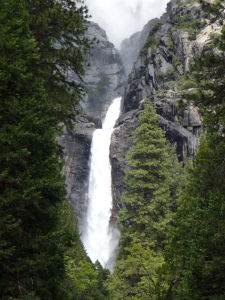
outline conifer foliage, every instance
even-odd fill
[[[187,182],[187,186],[180,199],[177,213],[174,219],[174,227],[171,233],[171,239],[166,251],[166,265],[168,269],[169,279],[169,288],[164,299],[224,299],[225,295],[225,276],[224,272],[225,264],[225,257],[224,253],[225,243],[224,239],[225,231],[225,213],[224,204],[225,200],[224,167],[224,156],[225,146],[224,139],[215,134],[208,134],[206,139],[202,139],[199,151],[196,158],[193,169],[190,170]]]
[[[168,201],[170,198],[170,186],[172,163],[172,156],[169,145],[167,144],[163,130],[159,126],[159,117],[155,112],[152,104],[148,101],[143,112],[140,117],[140,124],[134,133],[135,143],[131,148],[127,156],[129,167],[126,172],[125,184],[127,188],[127,192],[122,196],[122,202],[125,206],[120,215],[120,222],[123,226],[123,237],[121,243],[125,246],[134,235],[139,239],[151,236],[152,241],[158,241],[153,246],[157,249],[164,248],[166,220],[168,210],[172,205],[172,201]]]
[[[71,127],[71,122],[75,116],[75,106],[78,102],[82,92],[81,84],[84,73],[84,57],[90,44],[88,40],[85,36],[88,14],[87,8],[82,0],[24,0],[29,14],[29,27],[35,39],[37,49],[39,50],[39,60],[37,64],[41,71],[42,77],[45,78],[44,86],[48,95],[48,101],[51,101],[53,105],[53,112],[60,121],[64,122],[67,126]]]
[[[47,287],[48,293],[54,293],[57,300],[59,270],[63,272],[62,253],[54,229],[58,220],[57,205],[65,199],[65,193],[63,180],[60,174],[60,165],[57,158],[58,152],[56,142],[55,118],[51,113],[51,106],[47,100],[42,81],[37,71],[33,72],[32,67],[37,62],[39,57],[35,47],[35,41],[29,33],[28,16],[22,0],[17,2],[9,0],[2,3],[0,17],[1,21],[0,36],[1,40],[0,59],[1,79],[0,96],[1,100],[0,113],[1,126],[0,133],[1,144],[0,149],[0,238],[1,242],[0,261],[0,294],[3,300],[5,295],[18,296],[37,290],[43,298]]]
[[[221,24],[221,33],[211,36],[211,40],[205,47],[200,57],[196,59],[188,76],[195,83],[195,88],[185,92],[186,96],[199,107],[204,119],[205,137],[201,139],[200,147],[196,158],[187,178],[187,186],[179,201],[178,210],[174,219],[174,228],[171,232],[171,238],[166,253],[166,267],[169,280],[168,289],[164,299],[204,299],[217,300],[225,298],[225,238],[225,197],[225,169],[224,165],[225,141],[224,137],[225,117],[225,73],[224,69],[225,59],[225,25],[222,26],[224,18],[224,1],[217,1],[213,4],[202,0],[203,8]]]
[[[167,243],[167,232],[171,222],[172,212],[175,207],[175,192],[173,175],[179,170],[176,167],[174,155],[166,141],[164,132],[159,126],[160,118],[155,112],[151,102],[147,100],[144,111],[140,114],[140,123],[134,134],[135,140],[134,144],[127,155],[128,167],[125,180],[126,190],[122,198],[122,203],[124,207],[121,211],[119,220],[122,225],[119,256],[114,273],[109,281],[109,289],[111,290],[113,299],[156,299],[159,292],[158,279],[160,269],[163,263],[163,258],[162,253]]]
[[[0,10],[0,137],[0,300],[14,299],[33,300],[92,299],[103,299],[100,277],[104,275],[104,271],[92,265],[86,255],[81,244],[74,214],[67,203],[64,179],[61,174],[62,161],[61,152],[57,143],[57,137],[60,133],[60,122],[68,120],[68,106],[62,102],[53,101],[49,94],[49,82],[51,72],[58,76],[48,65],[54,62],[56,69],[59,64],[56,58],[58,54],[62,59],[62,52],[53,55],[52,41],[55,47],[55,39],[51,38],[51,33],[60,35],[59,31],[53,28],[60,25],[61,19],[56,19],[50,24],[42,16],[36,19],[42,29],[41,23],[46,28],[47,41],[32,34],[31,28],[34,21],[31,12],[42,13],[34,9],[38,3],[46,6],[51,4],[51,13],[63,6],[57,1],[30,1],[27,9],[28,1],[24,0],[18,1],[9,0],[0,2]],[[79,36],[80,32],[78,27],[77,46],[82,52],[82,41],[79,45]],[[60,83],[62,90],[67,89],[61,78]],[[76,56],[80,67],[82,63],[81,56]],[[61,24],[61,33],[68,29]],[[67,17],[72,14],[66,6]],[[80,18],[77,10],[76,15],[79,20],[83,20],[82,14]],[[92,291],[91,296],[87,296],[90,287]],[[62,118],[58,113],[66,112]],[[51,15],[48,10],[46,17]],[[43,52],[43,45],[47,47]]]

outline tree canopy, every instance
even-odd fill
[[[165,137],[165,133],[159,126],[160,118],[155,112],[151,102],[147,99],[144,110],[139,117],[140,123],[134,134],[135,140],[127,155],[128,167],[126,171],[125,183],[126,191],[122,197],[122,204],[124,208],[120,211],[119,220],[119,224],[122,226],[121,233],[119,254],[114,273],[109,280],[109,290],[111,291],[113,299],[156,299],[159,292],[158,280],[160,275],[160,270],[163,264],[164,260],[162,253],[167,243],[168,237],[167,235],[173,213],[176,206],[176,198],[178,191],[178,186],[175,182],[175,175],[178,175],[180,171],[175,159],[175,155],[168,144]]]
[[[170,242],[165,254],[166,260],[167,273],[169,280],[169,287],[164,299],[224,299],[225,295],[225,279],[224,266],[225,258],[224,251],[225,245],[224,236],[225,232],[224,189],[225,188],[224,159],[225,142],[224,137],[225,114],[224,107],[225,100],[224,95],[225,89],[225,72],[223,66],[225,63],[225,58],[224,54],[225,48],[225,27],[221,26],[222,28],[221,33],[212,36],[210,41],[205,47],[199,58],[196,58],[187,77],[192,80],[194,84],[194,88],[183,92],[184,96],[198,106],[204,118],[205,135],[201,140],[200,147],[193,165],[188,174],[186,188],[180,198],[177,212],[174,219],[175,225],[170,234]],[[209,13],[214,15],[217,11],[215,18],[220,19],[224,13],[224,1],[217,1],[215,5],[204,3],[204,8]]]
[[[93,299],[103,299],[104,290],[101,283],[105,271],[97,266],[93,266],[87,257],[81,244],[78,230],[74,213],[67,202],[64,178],[62,176],[62,160],[61,151],[57,143],[57,137],[60,133],[60,123],[68,121],[73,113],[72,108],[75,104],[74,100],[70,102],[71,108],[59,98],[52,99],[51,88],[69,92],[66,75],[62,72],[67,67],[72,69],[78,76],[82,75],[83,51],[85,44],[83,37],[85,26],[84,8],[76,6],[78,2],[66,1],[20,1],[8,0],[1,1],[0,12],[0,129],[0,278],[0,300],[16,299],[31,300]],[[78,87],[73,87],[71,94],[79,95]],[[93,289],[90,297],[86,298],[88,289]],[[61,44],[59,48],[57,42]]]

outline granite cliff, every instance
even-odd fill
[[[189,158],[193,159],[199,143],[199,138],[202,131],[202,121],[197,108],[191,105],[185,106],[180,106],[180,101],[182,97],[179,87],[182,83],[180,79],[189,69],[189,64],[193,58],[199,55],[203,47],[209,38],[211,32],[216,32],[220,25],[215,21],[207,20],[203,22],[202,12],[198,3],[193,0],[172,0],[168,4],[166,13],[160,18],[149,21],[141,31],[122,42],[120,54],[108,40],[105,31],[96,24],[89,22],[87,35],[90,39],[95,38],[99,41],[90,51],[87,57],[89,63],[84,80],[86,90],[86,94],[82,102],[80,112],[75,129],[72,133],[65,133],[60,142],[65,146],[65,164],[64,173],[66,178],[68,198],[74,207],[78,218],[80,228],[82,232],[82,221],[86,212],[87,204],[87,188],[88,182],[90,150],[92,134],[95,129],[101,126],[101,120],[113,98],[119,95],[123,95],[122,111],[113,134],[110,150],[110,156],[112,167],[112,187],[114,204],[112,215],[112,221],[114,221],[120,208],[120,197],[124,189],[123,182],[126,165],[126,154],[133,141],[132,135],[138,124],[138,115],[142,109],[146,97],[150,98],[161,118],[161,126],[166,132],[166,136],[175,149],[179,160],[184,162]]]
[[[86,94],[82,102],[82,106],[84,110],[89,116],[95,117],[102,119],[105,113],[113,98],[121,94],[121,89],[125,81],[124,70],[120,55],[118,51],[111,42],[108,41],[106,33],[98,24],[91,22],[90,21],[87,32],[87,36],[90,40],[94,38],[98,41],[94,45],[90,50],[88,54],[86,59],[89,65],[85,71],[84,83]]]
[[[197,1],[175,0],[171,0],[168,4],[166,13],[159,19],[148,23],[142,33],[135,34],[129,39],[122,43],[122,57],[124,57],[125,48],[128,50],[127,57],[135,57],[138,51],[138,49],[136,41],[142,36],[141,45],[138,56],[129,75],[125,89],[122,108],[122,113],[118,121],[112,137],[111,150],[110,155],[112,166],[113,196],[114,200],[113,219],[115,218],[120,206],[120,197],[124,189],[123,183],[124,173],[126,166],[126,154],[133,141],[132,134],[135,129],[138,125],[138,116],[143,107],[144,100],[147,96],[153,103],[157,112],[161,118],[161,126],[166,132],[166,136],[175,149],[179,160],[185,162],[188,157],[193,159],[199,144],[199,138],[202,131],[202,121],[197,108],[191,105],[181,107],[180,104],[182,97],[179,87],[182,83],[181,78],[189,69],[189,64],[192,59],[198,56],[209,37],[210,33],[218,31],[219,25],[214,19],[213,23],[209,20],[203,21],[202,15],[202,11]],[[150,30],[147,37],[145,32],[146,27]],[[128,69],[132,63],[130,62]]]
[[[83,84],[86,92],[79,108],[78,115],[73,131],[69,133],[65,131],[63,136],[58,140],[64,149],[64,173],[66,181],[68,199],[72,204],[75,210],[78,220],[80,231],[82,231],[83,221],[86,211],[88,202],[88,196],[87,191],[89,176],[89,162],[92,137],[93,131],[97,128],[101,128],[101,121],[105,113],[113,98],[121,93],[121,85],[125,82],[124,69],[118,52],[115,48],[113,44],[108,41],[105,31],[99,27],[96,23],[89,22],[87,32],[87,37],[91,40],[95,39],[93,46],[87,55],[86,60],[87,66]],[[70,80],[75,80],[77,79],[70,74]]]

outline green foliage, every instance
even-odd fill
[[[162,66],[162,61],[159,57],[158,62],[158,64],[161,69]]]
[[[170,66],[172,67],[168,68],[166,72],[158,72],[157,76],[159,80],[163,82],[167,82],[167,83],[171,81],[174,82],[176,79],[177,81],[178,75],[179,77],[178,73],[174,67],[175,66]]]
[[[178,59],[178,58],[174,56],[172,62],[172,66],[173,64],[174,69],[178,69],[176,68],[182,64],[183,63],[179,60],[181,59]]]
[[[56,300],[60,294],[58,283],[63,272],[63,252],[58,242],[61,238],[60,233],[55,230],[58,219],[58,206],[65,198],[64,182],[61,176],[61,170],[58,158],[58,147],[56,143],[56,120],[52,113],[52,106],[48,103],[41,79],[38,72],[33,73],[33,67],[38,61],[39,57],[35,47],[35,40],[30,36],[28,24],[28,15],[22,2],[8,1],[1,5],[0,21],[2,25],[0,31],[1,44],[0,49],[0,72],[1,81],[0,96],[1,100],[0,113],[1,126],[0,135],[1,142],[0,149],[0,242],[0,267],[1,271],[0,280],[1,297],[25,295],[34,291],[38,291],[37,296],[53,294]]]
[[[201,28],[206,24],[202,22],[202,21],[198,19],[194,19],[190,12],[189,14],[185,14],[184,16],[178,16],[176,17],[174,27],[177,29],[179,29],[187,31],[189,34],[189,38],[190,40],[194,40],[195,39],[197,34],[200,32]]]
[[[208,17],[212,19],[212,21],[218,20],[219,18],[221,25],[223,25],[224,13],[224,11],[225,5],[223,0],[217,0],[213,2],[208,1],[204,0],[198,0],[202,7],[202,8],[206,14],[206,17]]]
[[[61,152],[56,142],[61,122],[68,124],[74,117],[74,108],[81,92],[80,80],[73,84],[67,80],[66,71],[73,71],[79,79],[83,73],[83,57],[89,44],[84,37],[87,12],[81,1],[42,1],[19,1],[9,0],[1,2],[0,15],[0,102],[0,294],[1,300],[22,300],[143,299],[197,299],[219,300],[225,298],[225,258],[224,254],[225,218],[225,183],[224,143],[225,111],[224,101],[225,87],[224,74],[225,26],[219,35],[215,35],[191,69],[191,73],[179,81],[178,85],[181,90],[185,90],[185,97],[199,107],[203,115],[207,134],[201,142],[200,149],[193,166],[189,168],[186,188],[182,170],[175,162],[174,154],[166,142],[164,133],[159,127],[159,120],[149,100],[140,116],[140,124],[135,133],[135,141],[127,156],[128,166],[125,179],[126,191],[121,199],[123,207],[120,213],[121,237],[119,254],[114,273],[110,275],[98,262],[94,266],[87,257],[81,243],[73,210],[67,202],[64,181],[61,175]],[[188,30],[195,35],[200,21],[194,21],[187,15],[176,20],[176,28]],[[144,47],[144,53],[150,47],[153,58],[159,42],[154,36],[161,26],[159,21],[151,31]],[[210,5],[203,3],[210,15],[223,16],[224,4],[222,0]],[[109,79],[103,75],[94,94],[104,93]],[[180,62],[173,60],[174,69],[168,70],[167,80],[177,80],[175,69]]]
[[[68,300],[81,300],[85,299],[90,300],[96,299],[97,300],[104,300],[107,294],[103,294],[100,290],[100,286],[103,290],[102,286],[102,281],[99,279],[97,270],[94,267],[88,260],[82,260],[77,263],[74,262],[74,258],[67,257],[65,258],[66,268],[66,273],[68,278],[65,283],[64,287],[68,295]],[[101,279],[105,281],[105,278]]]
[[[224,182],[225,172],[224,155],[225,151],[224,132],[225,123],[224,96],[224,74],[225,29],[223,25],[221,34],[213,36],[211,42],[203,51],[200,58],[196,59],[191,68],[191,72],[180,80],[178,84],[179,89],[184,91],[184,97],[198,106],[204,117],[205,128],[207,132],[201,142],[199,151],[193,165],[188,167],[187,181],[178,172],[174,171],[173,184],[167,180],[172,177],[169,173],[172,164],[171,155],[162,144],[163,138],[156,125],[159,121],[152,111],[152,107],[147,105],[140,118],[140,124],[135,133],[135,143],[131,148],[127,158],[129,167],[126,173],[126,186],[127,190],[122,198],[123,209],[120,214],[120,222],[122,226],[119,255],[114,273],[108,280],[108,288],[112,299],[157,299],[190,300],[207,299],[212,300],[225,298],[224,252],[225,218],[225,186]],[[177,20],[177,28],[183,29],[193,26],[195,35],[198,23],[193,21],[188,15]],[[224,14],[224,3],[219,1],[209,9],[211,14],[218,12],[217,18]],[[186,186],[182,192],[179,186],[179,181],[183,181]],[[175,200],[179,198],[177,205]]]
[[[109,279],[108,286],[113,299],[157,299],[159,293],[161,288],[158,284],[158,280],[160,275],[160,270],[164,260],[162,254],[167,242],[167,234],[173,212],[176,206],[176,199],[179,184],[175,183],[174,179],[176,174],[180,173],[180,169],[176,167],[174,155],[166,141],[164,132],[159,126],[159,116],[157,116],[150,101],[147,101],[144,111],[140,114],[140,124],[134,133],[135,139],[134,145],[130,148],[127,158],[129,167],[126,171],[126,175],[125,182],[127,190],[121,200],[124,207],[120,212],[120,223],[122,226],[120,244],[120,250],[114,273]]]
[[[150,47],[151,47],[151,54],[153,57],[155,53],[155,49],[159,44],[159,40],[158,40],[154,37],[157,31],[159,31],[162,25],[161,21],[159,20],[158,20],[150,31],[150,32],[143,48],[141,51],[142,54],[145,55]]]
[[[186,78],[189,82],[193,82],[193,89],[189,92],[184,94],[185,98],[190,101],[193,101],[195,105],[199,108],[204,118],[205,125],[212,131],[218,132],[218,130],[224,131],[224,127],[225,121],[224,117],[225,113],[224,94],[225,92],[225,72],[223,66],[225,63],[225,26],[223,26],[221,34],[214,36],[209,44],[204,49],[200,58],[195,60],[194,64],[191,67],[191,72]],[[214,49],[218,49],[220,51],[215,52]]]
[[[180,91],[185,92],[185,91],[193,88],[197,88],[197,84],[196,83],[193,79],[186,75],[185,75],[178,81],[177,85]]]
[[[40,58],[37,64],[41,71],[41,75],[44,80],[45,88],[48,94],[48,101],[52,101],[54,113],[60,121],[66,123],[67,127],[71,127],[71,121],[75,116],[75,112],[74,108],[80,98],[82,90],[81,88],[82,76],[84,73],[84,56],[90,44],[84,36],[86,29],[86,22],[88,15],[87,9],[80,0],[63,0],[59,1],[53,0],[24,0],[29,13],[29,25],[31,32],[35,38],[37,50],[39,50]],[[68,72],[72,73],[75,79],[72,82],[68,77]]]
[[[206,299],[222,299],[225,295],[225,288],[224,266],[225,259],[223,250],[225,246],[224,239],[225,229],[224,190],[225,192],[224,177],[224,153],[225,147],[224,138],[214,134],[209,134],[206,139],[201,141],[201,145],[193,168],[190,172],[187,187],[180,200],[179,207],[175,220],[175,227],[172,233],[172,239],[167,251],[167,266],[169,267],[170,281],[170,295],[167,299]]]
[[[111,277],[108,284],[108,288],[112,297],[111,299],[119,300],[128,299],[140,299],[144,300],[151,299],[157,299],[157,283],[158,271],[161,267],[163,262],[163,257],[159,254],[157,254],[146,245],[143,245],[138,241],[133,240],[131,244],[127,250],[127,257],[120,259],[117,265],[116,269],[114,273]]]
[[[188,88],[192,86],[191,91],[185,92],[187,98],[200,108],[203,115],[206,133],[205,138],[202,138],[197,156],[193,166],[189,171],[186,189],[185,189],[180,198],[177,212],[174,218],[174,226],[170,234],[170,241],[167,247],[165,258],[166,262],[164,266],[164,284],[166,279],[168,288],[165,291],[163,299],[221,299],[225,298],[225,280],[224,269],[225,257],[224,252],[225,244],[224,240],[225,230],[225,214],[224,205],[225,201],[224,164],[225,143],[224,138],[224,128],[225,122],[224,115],[224,81],[225,75],[223,66],[225,62],[224,56],[225,46],[225,29],[223,28],[220,35],[213,37],[211,41],[203,51],[200,58],[196,59],[191,69],[191,73],[181,82],[181,87],[186,85],[188,80]],[[213,5],[213,10],[221,6],[220,0],[217,7]]]
[[[168,41],[168,46],[169,50],[173,51],[174,49],[174,44],[171,38],[169,38]]]
[[[103,285],[103,281],[105,281],[108,274],[108,270],[104,270],[98,262],[94,265],[91,262],[87,256],[80,241],[79,233],[76,220],[74,216],[74,212],[72,207],[68,204],[64,204],[61,210],[61,220],[59,226],[63,232],[64,241],[65,249],[64,253],[65,275],[64,279],[62,283],[62,287],[66,296],[68,300],[84,300],[82,299],[92,300],[96,299],[97,300],[105,299],[107,293]]]
[[[149,220],[152,211],[154,216],[155,222],[159,222],[154,211],[158,206],[168,199],[165,195],[171,194],[167,191],[169,191],[170,170],[172,166],[172,160],[170,156],[170,151],[169,147],[166,143],[164,132],[159,127],[159,117],[154,112],[152,105],[148,102],[144,111],[140,117],[140,125],[135,132],[135,144],[130,150],[127,156],[127,160],[130,168],[126,172],[125,184],[128,188],[128,192],[123,195],[122,200],[126,207],[121,213],[120,221],[124,226],[125,232],[134,223],[136,227],[135,230],[137,231],[140,225],[140,234],[147,234],[147,232],[151,232],[151,237],[156,228],[150,228]],[[163,211],[160,211],[159,215],[163,215]],[[141,216],[143,220],[137,220]],[[138,209],[140,215],[136,214]]]
[[[102,295],[105,291],[101,281],[104,277],[105,271],[93,266],[87,257],[80,242],[78,231],[72,210],[67,203],[64,179],[61,174],[62,161],[61,152],[56,140],[59,133],[61,117],[57,114],[60,103],[49,98],[45,87],[49,87],[47,66],[39,69],[43,62],[50,62],[54,60],[49,53],[43,53],[43,47],[48,43],[32,35],[30,30],[31,24],[30,14],[25,5],[45,5],[52,3],[52,10],[56,9],[62,5],[48,1],[37,1],[33,2],[8,0],[1,3],[0,14],[0,82],[0,141],[0,235],[0,300],[12,299],[31,300],[84,299],[88,288],[93,290],[91,296],[85,299],[104,299]],[[42,16],[39,21],[40,29],[47,28],[49,48],[56,41],[51,39],[51,32],[54,32],[54,23],[49,24]],[[62,113],[65,106],[59,109]],[[79,278],[72,273],[79,274]]]
[[[60,216],[57,230],[61,233],[62,239],[61,244],[63,248],[64,258],[64,275],[61,274],[61,278],[60,285],[63,297],[69,300],[81,300],[85,299],[90,300],[103,300],[108,295],[103,285],[103,283],[108,275],[108,270],[104,270],[98,262],[94,266],[87,256],[80,241],[79,231],[72,206],[65,201],[59,209]]]

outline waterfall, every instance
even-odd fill
[[[112,205],[111,176],[111,166],[109,156],[109,150],[113,128],[120,113],[120,109],[121,97],[114,99],[107,112],[105,119],[104,118],[102,129],[95,130],[92,140],[91,153],[91,158],[89,182],[87,218],[86,221],[85,229],[82,235],[82,240],[89,256],[92,262],[99,261],[103,267],[109,268],[112,272],[114,259],[119,237],[119,233],[117,229],[110,225],[110,221]]]

